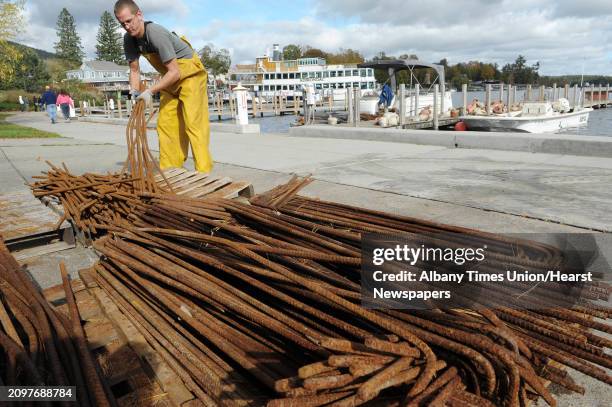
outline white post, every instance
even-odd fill
[[[524,96],[524,101],[531,101],[532,97],[532,85],[530,84],[528,85],[527,86],[527,90],[525,95]]]
[[[416,116],[418,121],[419,112],[419,108],[420,90],[420,84],[416,84],[415,87],[415,103],[414,107],[415,113],[415,118]]]
[[[360,120],[360,90],[361,89],[357,88],[353,90],[354,96],[354,127],[358,127]]]
[[[573,88],[573,105],[572,105],[574,109],[575,110],[577,106],[578,96],[578,86],[576,83]]]
[[[557,84],[555,83],[554,82],[553,87],[552,101],[554,101],[558,100],[557,93]]]
[[[507,93],[507,101],[506,103],[507,111],[510,112],[510,107],[512,102],[511,95],[512,89],[512,85],[509,84],[508,86]]]
[[[248,113],[247,92],[247,88],[243,87],[239,82],[238,86],[233,89],[235,95],[236,101],[236,111],[237,109],[236,120],[237,124],[242,125],[248,125]]]
[[[399,85],[399,95],[400,101],[399,124],[401,125],[405,124],[406,109],[405,92],[405,84],[403,83]]]
[[[513,104],[517,103],[517,86],[514,86],[513,89],[513,93],[512,100]]]
[[[442,115],[443,116],[445,112],[444,105],[445,94],[446,92],[445,88],[445,84],[440,86],[441,91],[440,98],[440,115]]]
[[[499,96],[499,101],[502,102],[504,101],[504,83],[502,82],[500,83]]]
[[[487,84],[486,87],[485,102],[485,106],[487,114],[490,114],[491,112],[491,94],[492,88],[490,84]]]
[[[346,90],[347,106],[348,114],[348,118],[347,122],[350,124],[354,124],[354,113],[353,102],[352,93],[348,87]]]
[[[467,84],[462,84],[462,93],[463,101],[462,114],[463,116],[467,115],[467,107],[468,103],[467,90]]]
[[[545,88],[543,84],[541,87],[540,85],[539,100],[540,102],[544,101],[545,92]]]
[[[435,84],[434,86],[433,111],[433,126],[434,130],[438,130],[438,102],[439,88],[439,84]]]

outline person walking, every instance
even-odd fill
[[[49,86],[45,86],[45,91],[41,97],[41,104],[43,104],[49,117],[51,120],[52,124],[56,124],[57,108],[57,96],[54,91]]]
[[[25,111],[25,102],[21,94],[20,96],[19,94],[18,99],[20,107],[20,111],[23,112]]]
[[[57,105],[59,105],[66,122],[70,122],[70,107],[74,108],[74,103],[68,92],[64,91],[65,90],[60,90],[57,99]]]
[[[142,11],[133,0],[118,0],[114,7],[115,17],[126,31],[123,41],[125,55],[130,67],[130,86],[132,95],[148,104],[152,102],[152,95],[161,92],[160,106],[157,127],[160,152],[160,165],[161,169],[182,167],[187,158],[189,145],[191,145],[196,171],[207,173],[211,171],[213,163],[209,150],[210,127],[209,120],[207,86],[207,73],[200,59],[187,40],[159,25],[149,21],[145,22]],[[145,57],[162,76],[161,80],[141,93],[139,56]]]

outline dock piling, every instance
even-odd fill
[[[420,84],[416,84],[415,87],[415,103],[414,107],[415,113],[415,117],[419,118],[418,117],[420,112],[419,111],[419,106],[420,88]]]
[[[485,101],[485,105],[486,113],[489,114],[491,113],[491,96],[492,88],[491,84],[487,84],[486,86]]]
[[[527,91],[525,95],[524,93],[523,101],[531,101],[532,97],[532,85],[530,84],[527,85]]]
[[[406,110],[406,91],[405,84],[403,83],[399,85],[400,110],[399,115],[399,122],[400,126],[403,126],[405,122]]]
[[[434,86],[433,109],[433,128],[434,130],[438,130],[438,102],[439,88],[439,84],[435,84]],[[489,90],[490,92],[490,87]]]
[[[466,114],[467,116],[467,107],[468,103],[467,90],[467,84],[462,84],[462,97],[463,101],[462,112],[461,114],[465,116]]]
[[[360,96],[361,96],[359,88],[355,88],[354,90],[353,88],[353,94],[354,104],[353,102],[354,112],[353,116],[354,118],[354,127],[358,127],[360,120]]]

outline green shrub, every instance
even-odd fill
[[[1,101],[0,104],[0,111],[19,111],[20,107],[19,103],[5,101]]]

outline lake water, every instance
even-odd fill
[[[590,114],[588,126],[575,129],[565,130],[563,134],[568,134],[604,136],[612,136],[612,107],[603,109],[595,110]],[[296,120],[296,116],[292,115],[285,115],[283,116],[270,116],[260,117],[255,119],[249,118],[249,123],[259,123],[262,133],[288,133],[290,124]],[[453,92],[452,97],[454,107],[460,107],[463,103],[463,97],[461,92]],[[468,92],[468,103],[477,97],[480,101],[484,101],[485,97],[484,92]],[[493,101],[499,99],[499,92],[493,92],[492,97]],[[523,90],[517,93],[517,100],[523,100]],[[538,93],[538,89],[534,89],[532,96],[537,97]],[[571,104],[573,100],[573,95],[570,91],[569,99]],[[211,121],[217,121],[217,116],[211,115]],[[224,117],[224,121],[231,121],[230,117]],[[546,98],[551,98],[550,91]]]

